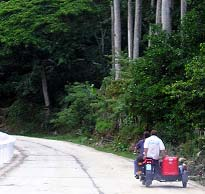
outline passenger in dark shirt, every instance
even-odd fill
[[[138,149],[139,150],[139,154],[142,155],[143,155],[144,149],[144,141],[146,140],[142,139],[140,140],[139,140],[135,147],[136,151],[135,149],[135,153]]]
[[[150,135],[148,131],[145,131],[143,135],[143,139],[139,140],[135,146],[134,152],[137,152],[138,150],[139,153],[137,157],[134,161],[134,176],[137,178],[139,178],[138,171],[139,169],[138,162],[142,162],[143,161],[144,151],[144,143],[145,139],[149,137]]]

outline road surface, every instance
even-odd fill
[[[165,183],[156,182],[154,181],[152,186],[149,188],[144,187],[140,182],[133,177],[133,161],[122,157],[116,156],[112,154],[100,152],[88,147],[67,142],[17,136],[16,147],[17,148],[15,156],[12,162],[0,170],[0,193],[3,194],[80,194],[137,194],[141,193],[146,194],[150,194],[150,192],[154,192],[158,194],[170,194],[170,192],[177,194],[204,194],[204,187],[198,185],[190,181],[187,188],[182,188],[181,182]]]

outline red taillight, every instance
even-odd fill
[[[152,159],[145,159],[144,163],[147,164],[152,164]]]

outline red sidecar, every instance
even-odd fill
[[[184,188],[187,187],[188,178],[188,174],[186,165],[185,164],[179,165],[178,157],[165,156],[159,163],[154,160],[151,158],[146,158],[143,163],[139,164],[140,166],[141,164],[141,170],[140,179],[142,182],[142,184],[147,186],[147,187],[151,185],[153,180],[157,180],[161,182],[174,181],[182,181],[182,185]]]

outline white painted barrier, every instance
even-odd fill
[[[9,162],[13,156],[14,152],[14,146],[16,139],[13,137],[5,133],[1,132],[0,133],[0,166],[5,163]]]

